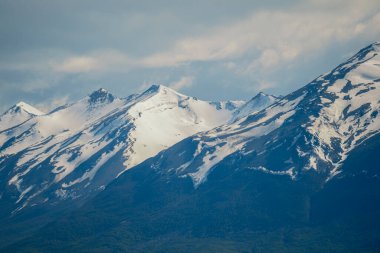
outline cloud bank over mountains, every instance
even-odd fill
[[[215,1],[181,4],[170,1],[155,3],[133,3],[129,1],[113,1],[106,4],[100,1],[89,1],[59,3],[47,1],[33,2],[0,2],[2,10],[0,32],[4,44],[0,47],[0,70],[2,74],[0,79],[1,101],[0,107],[3,111],[21,98],[27,98],[30,103],[48,107],[65,97],[68,102],[84,95],[89,90],[104,87],[114,92],[127,94],[141,90],[148,84],[161,83],[195,96],[211,100],[225,99],[226,93],[238,99],[247,98],[246,92],[266,91],[277,94],[284,94],[299,87],[313,76],[325,71],[335,64],[340,62],[364,45],[379,40],[380,34],[380,4],[376,1],[311,1],[270,1],[265,4],[253,1],[242,1],[237,4]],[[72,95],[72,88],[77,89],[77,95]]]

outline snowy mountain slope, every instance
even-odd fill
[[[45,141],[52,141],[49,137],[53,136],[56,138],[64,138],[79,130],[95,121],[96,119],[105,115],[122,104],[123,102],[119,99],[112,99],[105,101],[98,101],[96,97],[107,96],[109,94],[103,90],[99,90],[87,97],[73,104],[60,107],[47,114],[36,117],[14,129],[2,132],[0,136],[1,154],[5,155],[9,154],[13,154],[21,151],[27,147],[43,142],[45,147]]]
[[[231,116],[233,107],[219,107],[212,103],[199,100],[178,93],[164,86],[154,86],[145,93],[150,99],[144,99],[133,107],[129,113],[134,119],[135,131],[133,137],[133,144],[131,149],[124,154],[128,158],[125,164],[127,169],[141,162],[147,158],[155,155],[160,151],[169,147],[180,140],[193,134],[204,130],[213,128],[228,121]],[[150,93],[157,94],[151,97]]]
[[[208,131],[198,133],[179,142],[121,174],[102,191],[73,213],[61,216],[26,239],[21,239],[3,251],[7,252],[30,251],[63,252],[98,251],[149,252],[153,251],[172,252],[199,252],[200,248],[205,251],[218,252],[225,249],[229,252],[378,252],[380,224],[379,206],[380,178],[377,162],[380,143],[379,123],[380,85],[379,43],[374,43],[328,73],[319,77],[304,87],[284,97],[264,109]],[[124,111],[118,116],[116,110],[93,126],[95,130],[109,133],[108,138],[120,143],[129,133],[133,134],[133,123],[112,133],[112,126],[121,126],[114,118],[126,123]],[[91,160],[95,165],[100,158],[106,173],[96,169],[103,177],[113,173],[112,169],[124,163],[123,152],[113,148],[120,159],[107,159],[107,154]],[[93,164],[87,163],[79,166],[61,181],[73,183],[73,187],[82,183],[71,181],[76,172],[86,171]],[[144,117],[144,112],[135,110],[132,122],[139,116]],[[138,101],[147,101],[153,91],[149,91]],[[69,193],[58,183],[63,197]],[[154,110],[149,103],[145,103],[144,110]],[[90,186],[98,182],[95,175]],[[34,189],[27,189],[26,196]],[[157,114],[145,114],[152,118]],[[15,233],[17,238],[25,238]],[[225,248],[222,243],[228,241]]]
[[[9,197],[19,208],[47,201],[52,202],[62,199],[74,199],[87,196],[100,190],[122,172],[169,148],[154,158],[151,167],[163,173],[173,174],[180,177],[190,177],[195,187],[205,182],[212,169],[228,164],[268,174],[283,176],[296,180],[308,174],[317,174],[323,183],[339,174],[341,166],[350,152],[361,143],[379,132],[380,124],[378,115],[380,98],[379,87],[380,74],[379,43],[374,43],[328,73],[319,77],[304,87],[280,99],[260,94],[247,103],[235,102],[208,102],[185,96],[163,86],[154,85],[143,93],[124,99],[117,98],[102,89],[73,104],[58,108],[51,113],[34,117],[19,126],[0,132],[0,182],[3,192],[9,192]]]
[[[24,102],[20,102],[13,106],[0,116],[0,132],[13,127],[22,123],[26,121],[35,116],[43,115],[44,113]]]
[[[254,97],[245,103],[240,106],[233,114],[232,118],[230,120],[231,123],[236,121],[248,115],[259,111],[263,109],[276,102],[279,98],[275,96],[271,95],[268,95],[262,92],[260,92]]]
[[[380,119],[378,115],[380,108],[380,43],[375,43],[362,50],[346,62],[340,65],[330,72],[319,77],[304,87],[290,94],[263,110],[252,114],[237,121],[194,136],[185,140],[155,159],[152,168],[160,168],[181,177],[191,177],[196,188],[206,180],[210,171],[225,164],[231,164],[269,174],[288,176],[293,179],[298,179],[307,174],[318,174],[322,181],[328,181],[339,173],[342,164],[351,150],[367,139],[379,133],[380,127]],[[179,159],[170,159],[170,164],[166,156],[174,153],[182,154]]]
[[[28,205],[32,205],[50,200],[73,199],[86,196],[101,189],[121,172],[139,163],[181,140],[200,131],[211,129],[228,121],[237,105],[233,102],[217,103],[203,101],[180,94],[164,86],[154,85],[141,94],[122,99],[117,98],[103,89],[97,91],[75,103],[61,107],[49,113],[35,117],[12,129],[7,130],[0,133],[0,173],[2,177],[1,183],[2,191],[9,191],[19,210]]]

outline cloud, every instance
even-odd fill
[[[380,5],[378,0],[331,0],[279,1],[242,1],[238,4],[227,1],[210,1],[200,5],[191,2],[166,5],[148,5],[142,0],[133,9],[129,3],[104,4],[85,4],[70,0],[68,4],[48,3],[32,4],[26,8],[20,8],[21,4],[11,0],[13,8],[8,8],[1,17],[2,23],[13,25],[0,27],[0,32],[4,38],[0,51],[0,104],[9,105],[25,97],[36,102],[68,94],[74,100],[87,93],[95,86],[109,89],[122,94],[137,92],[143,80],[148,80],[140,88],[144,89],[152,83],[168,84],[178,90],[186,88],[188,93],[212,100],[223,99],[231,97],[246,98],[249,94],[263,89],[278,94],[284,94],[303,85],[313,77],[322,73],[371,42],[380,38]]]
[[[335,42],[342,42],[354,39],[359,36],[370,37],[380,33],[380,7],[376,0],[364,0],[360,1],[348,0],[326,1],[310,0],[295,7],[282,10],[271,9],[256,11],[241,20],[228,24],[221,24],[197,36],[185,37],[176,40],[173,45],[168,44],[169,50],[159,50],[152,53],[132,57],[125,51],[113,49],[100,49],[77,55],[63,54],[59,51],[59,56],[52,56],[47,62],[47,69],[62,73],[87,73],[127,71],[138,68],[173,68],[196,62],[229,62],[244,58],[244,62],[250,62],[244,66],[234,66],[240,68],[240,73],[259,70],[269,71],[273,68],[287,62],[292,62],[306,54],[315,53]],[[23,63],[19,61],[13,66],[18,69],[35,68],[35,62]],[[12,64],[0,62],[0,69],[9,68]],[[152,48],[145,51],[151,52]],[[40,62],[37,66],[43,65]]]
[[[193,84],[194,77],[192,76],[183,76],[185,77],[181,77],[178,81],[170,83],[168,86],[173,89],[178,91],[186,87],[191,87]]]
[[[176,43],[174,50],[166,52],[158,53],[149,56],[141,60],[142,65],[148,67],[175,67],[180,65],[186,63],[194,61],[204,61],[219,60],[227,58],[231,56],[237,55],[244,52],[243,48],[239,47],[239,43],[234,41],[230,41],[227,39],[223,41],[219,41],[218,34],[213,37],[197,38],[193,38],[181,40]]]
[[[57,98],[54,98],[51,100],[47,102],[44,102],[36,104],[35,107],[42,111],[46,113],[51,111],[56,108],[63,105],[67,104],[70,100],[68,95],[60,97]]]
[[[251,64],[247,67],[247,71],[259,69],[267,70],[283,63],[290,62],[309,53],[317,53],[321,49],[335,42],[341,42],[356,38],[358,36],[367,36],[372,33],[380,34],[379,14],[379,7],[376,1],[367,0],[359,1],[340,1],[341,4],[328,1],[317,1],[313,0],[308,3],[308,7],[302,6],[288,10],[266,10],[253,13],[250,17],[230,25],[215,28],[203,36],[185,38],[177,41],[172,49],[150,55],[141,60],[142,65],[148,67],[176,67],[193,62],[202,61],[216,61],[252,57]]]
[[[96,70],[100,68],[100,62],[96,59],[92,57],[89,57],[83,56],[81,57],[71,57],[67,59],[66,59],[61,63],[54,66],[56,71],[61,72],[77,73],[84,72],[92,71]]]
[[[129,69],[132,65],[132,61],[126,54],[116,50],[99,50],[86,55],[81,55],[65,57],[64,59],[56,60],[51,63],[51,66],[54,71],[68,73],[77,73],[94,72],[105,71],[110,72],[125,71]]]

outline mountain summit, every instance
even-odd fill
[[[44,114],[44,113],[32,106],[22,101],[21,101],[14,106],[8,110],[8,112],[12,111],[17,113],[23,111],[32,115],[35,116]]]
[[[7,252],[16,252],[24,249],[38,251],[84,251],[159,252],[339,252],[379,252],[380,235],[380,175],[378,161],[380,146],[380,59],[378,42],[359,51],[347,61],[298,90],[280,98],[273,98],[264,94],[260,94],[236,110],[223,113],[215,117],[222,103],[209,103],[178,95],[172,92],[143,94],[140,101],[128,111],[135,120],[132,127],[137,130],[127,132],[137,146],[127,146],[140,154],[149,153],[152,157],[138,157],[138,163],[127,164],[135,159],[133,151],[126,151],[132,159],[126,159],[128,170],[118,176],[107,187],[74,213],[60,217],[28,238],[9,247]],[[192,135],[154,152],[148,151],[173,136],[167,134],[172,127],[184,130],[189,124],[213,128]],[[218,127],[211,127],[227,119],[225,113],[235,115],[243,111],[244,114]],[[104,168],[114,168],[121,165],[114,161],[104,164]],[[259,107],[269,101],[273,103],[263,109]]]
[[[197,134],[187,141],[194,145],[183,150],[186,155],[169,165],[158,167],[181,168],[175,171],[179,177],[189,176],[196,187],[205,182],[209,173],[226,163],[235,164],[239,160],[239,167],[245,167],[275,175],[285,175],[294,180],[301,178],[310,173],[316,173],[322,184],[340,173],[340,168],[351,151],[368,139],[373,137],[380,132],[380,119],[377,115],[380,109],[379,101],[380,97],[380,58],[377,43],[361,50],[354,56],[328,73],[321,76],[302,88],[284,97],[268,107],[260,111],[252,113],[231,124],[222,126],[204,133]]]
[[[48,114],[35,116],[12,128],[0,132],[0,224],[4,235],[11,231],[18,242],[1,250],[7,252],[93,252],[97,251],[120,252],[303,252],[377,252],[380,239],[380,174],[378,164],[380,145],[380,43],[374,43],[360,51],[345,62],[301,88],[281,98],[260,93],[247,102],[232,101],[210,102],[183,95],[167,87],[154,85],[144,92],[125,99],[117,99],[103,90]],[[15,232],[39,221],[44,224],[50,216],[54,220],[25,239],[24,231]],[[18,223],[8,229],[7,224]]]
[[[279,100],[279,98],[275,96],[271,95],[268,95],[262,92],[260,92],[255,96],[235,111],[233,116],[229,122],[233,122],[244,117],[248,115],[259,111],[269,106]]]
[[[44,205],[55,205],[65,200],[69,201],[86,199],[101,190],[120,174],[183,139],[198,132],[208,130],[227,122],[236,108],[233,102],[223,102],[217,103],[204,101],[181,94],[165,86],[154,85],[140,94],[132,96],[127,99],[120,99],[114,96],[104,89],[96,90],[88,96],[76,102],[58,108],[47,114],[38,114],[26,121],[21,121],[17,127],[0,133],[0,175],[3,179],[0,186],[0,192],[8,192],[7,201],[12,212],[16,213],[26,207]],[[31,108],[20,104],[20,108]]]
[[[35,116],[43,115],[44,113],[30,105],[26,103],[21,101],[7,110],[6,112],[1,115],[0,116],[0,131],[11,128],[24,122]]]
[[[110,103],[114,101],[115,99],[115,97],[110,93],[106,90],[102,88],[100,88],[89,95],[89,100],[90,104],[103,103]]]

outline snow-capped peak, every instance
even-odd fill
[[[263,92],[259,92],[257,95],[252,98],[252,100],[262,98],[270,97],[274,97],[274,96],[267,94]]]
[[[263,109],[276,102],[279,98],[272,95],[269,95],[262,92],[259,92],[259,93],[247,102],[245,103],[240,107],[233,113],[233,117],[231,118],[230,122],[234,122],[248,115],[259,111]]]
[[[320,180],[327,181],[340,173],[341,166],[351,151],[366,140],[380,133],[380,64],[379,43],[374,43],[360,51],[348,60],[329,72],[321,76],[302,88],[280,99],[266,108],[234,122],[195,136],[189,142],[196,143],[181,162],[174,161],[168,168],[179,168],[175,171],[180,177],[187,176],[192,178],[195,187],[204,182],[209,172],[217,167],[218,163],[247,160],[241,164],[250,168],[275,175],[286,175],[293,179],[300,177],[310,171],[315,171],[321,175]],[[265,95],[260,94],[246,104],[251,104]],[[154,166],[162,168],[158,162]],[[162,161],[167,161],[163,155]],[[169,149],[168,154],[174,153]],[[178,153],[185,152],[178,149]],[[181,143],[176,146],[181,147]]]
[[[30,119],[31,118],[36,116],[43,115],[44,113],[32,106],[26,103],[21,101],[7,110],[7,111],[0,116],[0,131],[11,128],[20,124]]]
[[[184,95],[168,87],[161,85],[152,85],[137,98],[138,102],[128,110],[128,114],[133,116],[135,128],[133,137],[134,141],[130,145],[134,148],[128,149],[124,156],[128,158],[124,164],[126,168],[130,168],[135,165],[156,154],[163,149],[172,145],[182,139],[195,133],[213,128],[227,122],[233,112],[212,102],[199,100],[195,98]]]
[[[163,95],[172,95],[182,97],[188,97],[178,92],[173,89],[163,85],[153,84],[140,95],[143,96],[148,96],[160,94]]]
[[[23,110],[23,111],[32,115],[41,115],[45,114],[36,108],[22,101],[16,104],[16,105],[9,109],[15,112],[18,112],[19,110]]]
[[[110,103],[114,101],[115,100],[115,96],[114,96],[106,90],[104,88],[100,88],[89,95],[89,103],[91,104],[106,103]]]
[[[223,102],[220,106],[214,103],[201,100],[181,94],[170,88],[162,85],[153,85],[141,94],[131,96],[126,99],[119,99],[102,88],[76,102],[59,108],[47,114],[36,117],[9,131],[0,132],[0,166],[6,166],[9,173],[9,177],[7,187],[17,190],[20,194],[16,204],[21,208],[34,202],[40,203],[39,195],[56,196],[56,200],[67,198],[76,198],[78,193],[86,196],[89,192],[98,190],[123,171],[132,167],[153,156],[181,140],[198,132],[208,130],[225,123],[229,120],[233,112],[231,108],[239,102],[231,103]],[[15,157],[11,164],[7,162],[8,157]],[[115,161],[118,166],[108,166]]]

